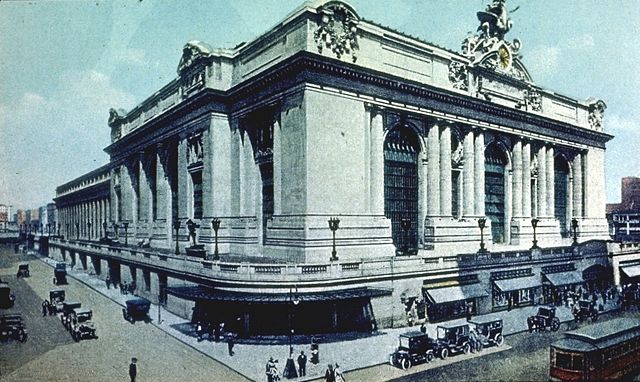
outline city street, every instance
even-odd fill
[[[88,339],[75,343],[56,315],[42,317],[41,302],[54,287],[51,283],[53,273],[52,268],[32,256],[14,254],[11,246],[1,246],[0,251],[0,279],[9,282],[11,290],[16,296],[16,304],[12,309],[0,310],[0,314],[21,313],[25,321],[29,337],[26,343],[12,342],[0,344],[0,379],[8,381],[27,381],[44,380],[67,381],[117,381],[128,380],[128,366],[132,357],[138,358],[138,381],[174,381],[178,380],[199,381],[242,381],[247,380],[234,371],[170,336],[152,325],[139,322],[133,325],[123,319],[120,306],[72,278],[68,278],[69,284],[64,287],[68,301],[81,301],[83,308],[93,309],[93,320],[97,327],[98,339]],[[31,277],[16,280],[17,266],[24,261],[29,263]]]

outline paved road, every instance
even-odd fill
[[[170,336],[152,325],[139,322],[133,325],[123,319],[120,306],[100,294],[71,278],[65,288],[68,300],[82,301],[83,307],[92,308],[99,338],[75,343],[68,332],[64,329],[58,317],[41,317],[41,301],[48,296],[48,291],[54,287],[51,283],[53,272],[52,268],[31,256],[14,254],[11,246],[0,246],[0,278],[9,282],[13,293],[17,295],[16,306],[7,310],[0,310],[0,314],[7,313],[21,313],[24,317],[30,337],[26,343],[9,342],[0,345],[0,379],[4,381],[121,381],[128,380],[128,367],[131,357],[138,357],[138,381],[247,381],[241,375]],[[29,262],[31,274],[29,278],[16,280],[17,264],[21,262]]]

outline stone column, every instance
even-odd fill
[[[531,146],[529,141],[524,141],[522,144],[522,213],[522,217],[526,218],[530,218],[532,216],[531,211]]]
[[[132,221],[134,217],[135,208],[135,204],[132,178],[135,175],[130,173],[130,169],[131,167],[125,164],[121,166],[121,178],[120,176],[121,194],[122,216],[119,217],[121,221]]]
[[[446,217],[452,217],[452,176],[451,153],[451,131],[449,125],[445,124],[442,128],[440,138],[440,215]]]
[[[371,186],[370,191],[371,209],[371,213],[375,215],[384,215],[384,143],[383,116],[381,110],[375,109],[371,109],[371,116],[370,141],[370,156],[371,160],[370,171],[370,182]]]
[[[147,172],[150,163],[146,163],[147,159],[144,153],[140,153],[138,163],[138,172],[139,176],[138,183],[139,205],[139,212],[138,221],[151,221],[149,214],[150,208],[150,195],[149,178]]]
[[[282,215],[282,167],[281,128],[279,119],[275,119],[273,127],[273,181],[274,215]],[[231,197],[232,201],[238,199],[235,197]],[[230,139],[234,139],[231,136]],[[230,184],[232,181],[230,178]]]
[[[573,160],[573,206],[572,213],[573,217],[579,218],[583,217],[583,176],[582,155],[581,153],[577,153]]]
[[[485,216],[485,154],[484,131],[478,130],[476,135],[474,152],[475,156],[475,164],[474,168],[475,174],[475,215],[478,216]]]
[[[190,208],[189,203],[192,199],[193,195],[189,195],[189,190],[188,183],[190,182],[187,167],[187,142],[186,137],[180,136],[178,143],[177,168],[178,182],[178,192],[179,196],[178,201],[179,218],[186,219],[189,215]]]
[[[520,218],[522,215],[523,193],[523,169],[522,142],[520,139],[516,139],[513,148],[513,178],[512,201],[513,210],[512,213],[513,218]]]
[[[547,169],[546,162],[547,158],[546,153],[546,146],[539,147],[537,158],[538,162],[537,202],[536,217],[547,217],[547,180],[546,173]]]
[[[547,159],[546,162],[546,178],[547,187],[546,191],[547,205],[547,216],[551,217],[555,217],[555,170],[554,149],[551,145],[546,148]]]
[[[475,198],[474,185],[475,167],[474,144],[474,131],[470,130],[465,135],[463,143],[463,155],[464,159],[463,172],[463,215],[466,217],[470,217],[475,215]]]
[[[435,123],[429,128],[427,143],[428,169],[429,184],[428,189],[427,216],[439,216],[440,212],[440,156],[439,127],[437,123]]]

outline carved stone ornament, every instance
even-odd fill
[[[120,185],[120,171],[119,169],[115,169],[113,172],[113,176],[112,177],[114,186]]]
[[[531,162],[530,168],[531,170],[531,176],[533,177],[537,177],[539,169],[539,165],[538,163],[537,156],[534,156]]]
[[[267,148],[262,149],[258,149],[255,153],[254,157],[255,161],[256,164],[260,164],[272,162],[273,158],[273,151],[272,149],[267,147]]]
[[[202,162],[203,158],[203,140],[202,133],[199,133],[192,136],[187,139],[187,161],[189,165],[200,162]]]
[[[452,61],[449,65],[449,73],[448,77],[454,88],[464,90],[468,90],[468,77],[467,68],[465,64],[456,61]]]
[[[317,29],[314,34],[314,39],[317,45],[318,52],[322,53],[324,48],[331,50],[339,60],[344,55],[351,55],[353,63],[358,59],[356,53],[359,49],[357,27],[359,21],[358,17],[352,9],[339,2],[332,1],[325,4],[318,9],[319,20]]]
[[[603,124],[604,112],[608,106],[601,100],[590,99],[592,100],[588,100],[589,104],[589,112],[588,121],[591,128],[598,131],[603,131]]]
[[[523,90],[522,94],[523,94],[522,100],[521,100],[516,104],[516,108],[525,110],[526,111],[530,110],[533,111],[542,112],[542,98],[540,92],[532,86],[527,87],[529,88]]]
[[[177,69],[178,74],[182,74],[185,70],[189,68],[197,62],[202,59],[210,57],[213,49],[207,44],[203,42],[196,40],[192,40],[187,43],[183,48],[183,53]]]
[[[452,163],[452,167],[456,168],[462,166],[464,163],[465,158],[464,157],[463,151],[463,147],[462,143],[458,143],[457,147],[456,148],[452,153],[451,158]]]
[[[120,109],[110,108],[109,111],[108,126],[113,127],[121,123],[124,118],[125,118],[127,113],[124,109]]]

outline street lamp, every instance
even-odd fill
[[[70,237],[69,227],[69,223],[65,223],[65,233],[68,241],[69,235]]]
[[[479,218],[478,221],[478,227],[480,228],[481,236],[480,247],[479,252],[486,252],[486,250],[484,240],[483,231],[486,226],[486,218]]]
[[[174,228],[176,231],[175,237],[176,241],[176,243],[175,254],[178,255],[180,254],[179,249],[179,239],[178,234],[179,236],[179,231],[181,224],[180,220],[176,218],[176,219],[174,222]]]
[[[330,259],[330,261],[337,261],[338,259],[336,249],[335,234],[339,227],[340,220],[337,218],[330,218],[328,221],[329,227],[332,232],[333,236],[333,244],[332,255]]]
[[[125,230],[125,246],[129,245],[128,244],[128,230],[129,222],[127,221],[123,221],[122,224]]]
[[[76,228],[76,232],[77,240],[79,240],[79,235],[80,231],[79,229],[80,223],[78,222],[75,223]]]
[[[213,260],[219,260],[218,241],[218,231],[220,227],[221,222],[219,218],[216,217],[211,220],[212,228],[214,230],[215,238],[214,255]]]
[[[578,245],[577,236],[578,220],[575,218],[574,217],[571,221],[571,226],[573,230],[573,241],[572,245],[574,246]]]
[[[403,250],[405,255],[409,254],[408,253],[409,245],[409,239],[408,234],[411,227],[411,220],[407,218],[403,218],[402,220],[401,218],[401,226],[404,232],[404,241]]]
[[[88,234],[89,242],[91,239],[91,227],[92,225],[91,221],[88,221],[87,224],[88,230],[87,228]]]
[[[119,241],[119,226],[115,220],[112,224],[114,230],[115,238],[115,239]]]
[[[288,317],[289,337],[289,353],[283,376],[288,379],[297,378],[298,376],[293,357],[292,337],[294,333],[294,330],[292,322],[295,308],[301,301],[298,295],[297,285],[294,290],[290,286],[289,295],[289,313]]]
[[[57,236],[60,236],[60,233],[61,225],[58,221],[57,226]]]
[[[107,233],[107,229],[108,225],[107,221],[105,220],[102,224],[104,235],[105,240],[108,236]]]
[[[40,225],[40,234],[43,235],[44,233],[44,225],[42,222]]]
[[[531,218],[531,223],[533,230],[533,245],[531,249],[535,249],[539,248],[537,244],[536,233],[536,229],[540,219],[534,218],[532,220]]]

